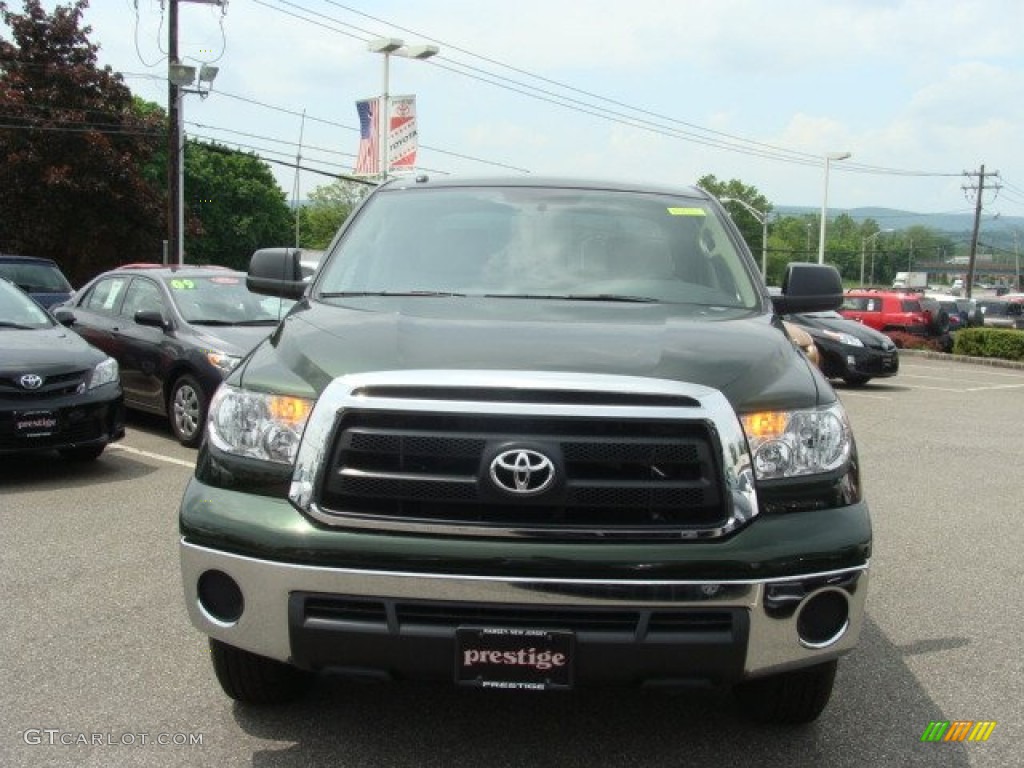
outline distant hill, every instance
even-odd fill
[[[974,221],[973,213],[948,214],[944,213],[918,213],[896,209],[877,207],[861,207],[849,209],[829,208],[829,218],[845,213],[858,222],[874,219],[882,229],[892,228],[898,230],[916,226],[922,226],[945,233],[958,235],[972,232]],[[1000,217],[984,216],[982,223],[983,232],[989,239],[998,232],[1000,241],[1008,237],[1012,240],[1014,230],[1024,231],[1024,217]],[[778,206],[773,210],[782,215],[789,216],[820,215],[820,208],[813,208],[805,206]]]

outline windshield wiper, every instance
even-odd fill
[[[230,322],[229,325],[244,326],[275,325],[276,325],[279,319],[267,317],[269,318],[251,319]]]
[[[612,294],[486,294],[485,298],[537,299],[548,300],[593,301],[606,301],[636,303],[656,303],[660,301],[655,298]]]
[[[465,294],[461,293],[444,291],[420,290],[412,290],[408,291],[357,291],[335,292],[327,292],[319,294],[320,298],[359,297],[465,297]]]
[[[12,322],[4,321],[0,321],[0,327],[7,328],[17,329],[22,330],[33,330],[37,327],[33,326],[30,326]]]

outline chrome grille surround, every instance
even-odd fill
[[[317,401],[307,423],[294,468],[289,496],[292,503],[312,518],[333,527],[386,532],[466,536],[547,538],[557,540],[604,539],[631,540],[670,539],[682,540],[721,537],[739,528],[759,514],[750,457],[742,427],[723,393],[704,386],[661,379],[601,374],[518,371],[445,370],[413,370],[354,374],[333,380]],[[493,524],[356,514],[328,507],[322,500],[322,491],[332,470],[332,455],[340,422],[351,412],[374,414],[449,415],[456,417],[467,413],[502,419],[580,419],[624,423],[654,421],[684,425],[701,424],[711,438],[707,444],[716,450],[715,469],[722,476],[708,478],[720,488],[722,515],[714,524],[703,526],[558,526],[506,520]],[[495,398],[480,397],[490,391]]]

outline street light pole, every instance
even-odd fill
[[[722,202],[734,202],[739,204],[745,208],[762,226],[761,272],[764,279],[767,277],[767,259],[768,211],[761,212],[745,201],[741,199],[728,197],[724,197],[719,199]]]
[[[432,57],[441,51],[437,45],[421,45],[407,46],[403,40],[395,38],[379,38],[368,42],[368,51],[382,54],[383,60],[381,95],[378,108],[379,121],[378,132],[380,166],[379,173],[381,182],[387,181],[390,161],[390,149],[389,144],[390,128],[389,64],[391,55],[422,60]]]
[[[825,155],[824,191],[821,212],[821,219],[819,231],[819,240],[818,263],[823,265],[825,252],[826,232],[827,203],[828,197],[829,171],[831,161],[838,161],[847,159],[851,157],[853,153],[847,152],[833,152]]]

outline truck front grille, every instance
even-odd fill
[[[725,535],[757,513],[749,455],[738,420],[721,393],[702,387],[658,380],[596,375],[482,371],[418,372],[362,374],[333,382],[318,401],[305,431],[289,495],[293,502],[323,524],[364,530],[431,535],[543,537],[552,540],[597,539],[695,539]]]
[[[480,414],[457,415],[354,411],[345,414],[339,427],[321,499],[324,508],[340,514],[365,515],[425,523],[449,523],[507,527],[527,525],[566,528],[706,527],[721,524],[727,516],[709,432],[701,423],[561,418],[526,418]],[[505,445],[533,445],[558,458],[559,488],[531,499],[500,493],[489,480],[489,458]]]

